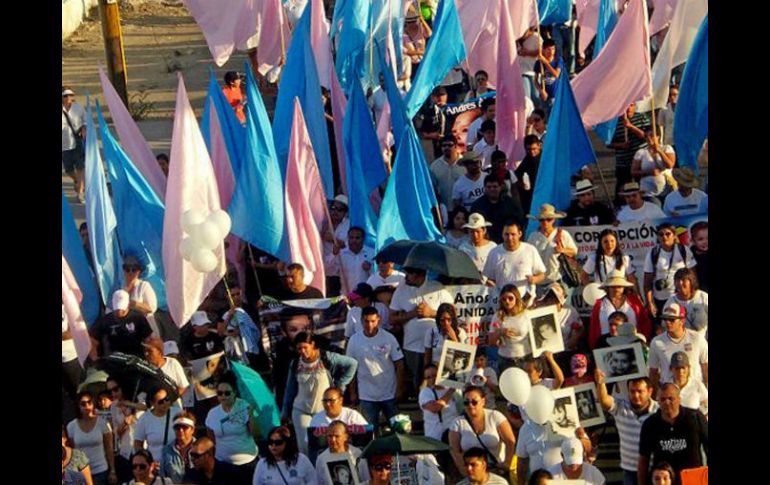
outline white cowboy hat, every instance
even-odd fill
[[[548,219],[560,219],[566,217],[566,213],[557,211],[553,205],[549,204],[542,204],[540,208],[540,212],[536,215],[528,214],[527,218],[539,220]]]
[[[493,225],[486,221],[483,215],[478,213],[474,213],[469,216],[468,222],[461,227],[471,229],[477,229],[485,227],[489,227]]]
[[[623,185],[621,189],[617,194],[623,196],[630,195],[634,193],[641,192],[640,185],[636,182],[630,182]]]
[[[591,181],[587,179],[583,179],[576,182],[575,188],[574,195],[580,195],[585,193],[594,191],[595,188]]]
[[[698,178],[692,169],[688,167],[681,168],[674,168],[672,172],[673,179],[675,179],[679,186],[690,188],[697,188],[700,184]]]
[[[617,287],[634,287],[633,283],[629,282],[622,271],[616,269],[609,272],[606,279],[600,287],[602,288]]]
[[[635,342],[640,339],[646,344],[646,338],[643,334],[638,333],[634,324],[630,322],[625,322],[619,326],[617,336],[607,338],[607,342],[612,346],[629,344]]]

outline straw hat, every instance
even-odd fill
[[[633,194],[641,191],[640,186],[637,182],[630,182],[623,185],[621,191],[618,192],[618,195],[624,196]]]
[[[550,204],[542,204],[540,208],[540,212],[536,215],[528,214],[527,218],[539,220],[550,219],[560,219],[566,217],[566,213],[562,212],[556,211],[554,206]]]
[[[694,172],[691,168],[687,167],[681,168],[674,168],[672,172],[673,177],[680,186],[690,188],[697,188],[700,184],[698,179]]]
[[[472,150],[468,150],[458,161],[460,164],[464,164],[468,162],[482,162],[482,156],[478,153]]]
[[[602,288],[617,287],[634,287],[633,283],[629,282],[622,271],[616,269],[609,272],[605,281],[600,287]]]
[[[582,179],[576,182],[575,188],[574,195],[580,195],[585,193],[594,191],[595,188],[591,181],[587,179]]]
[[[477,229],[485,227],[490,227],[493,225],[486,221],[483,215],[478,213],[474,213],[469,216],[468,222],[461,227],[471,229]]]

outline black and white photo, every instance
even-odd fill
[[[598,368],[605,374],[607,383],[623,381],[638,377],[642,377],[647,375],[647,367],[643,355],[641,343],[637,343],[598,349],[594,349],[594,357]]]
[[[351,462],[349,454],[344,453],[331,454],[326,464],[326,471],[328,480],[327,483],[331,483],[333,485],[358,485],[358,480],[355,468]]]
[[[473,365],[477,346],[445,340],[443,344],[441,356],[439,362],[437,384],[461,389],[467,384],[466,380]]]
[[[530,322],[530,326],[529,337],[532,350],[533,356],[537,357],[545,351],[556,353],[564,350],[564,344],[560,326],[557,318],[558,308],[554,305],[527,310]]]
[[[593,426],[605,423],[606,419],[598,399],[598,394],[596,384],[592,382],[572,387],[575,393],[577,410],[581,426],[586,427]]]
[[[552,391],[554,402],[554,409],[550,421],[554,432],[563,436],[568,437],[574,436],[575,430],[580,424],[576,403],[574,388],[569,387],[555,390]]]

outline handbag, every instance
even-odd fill
[[[559,269],[562,281],[568,288],[573,288],[581,285],[581,267],[577,260],[573,257],[560,253],[557,258],[559,265]],[[556,241],[558,245],[561,245],[561,238],[562,228],[557,229]]]

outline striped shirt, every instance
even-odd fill
[[[637,416],[630,402],[626,400],[622,400],[614,399],[613,404],[609,411],[615,418],[620,441],[621,463],[621,469],[628,471],[636,472],[639,455],[639,443],[642,425],[645,420],[651,416],[658,410],[659,406],[657,402],[652,400],[647,412],[643,415]]]
[[[644,138],[639,138],[622,125],[622,115],[618,120],[617,126],[611,143],[619,143],[630,142],[629,148],[625,149],[615,149],[616,166],[630,167],[635,153],[641,148],[645,148],[648,144]],[[643,131],[647,128],[651,126],[651,122],[647,115],[643,113],[636,112],[629,120],[635,127]]]

